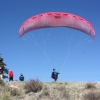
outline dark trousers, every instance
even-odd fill
[[[9,81],[13,81],[13,77],[9,77]]]

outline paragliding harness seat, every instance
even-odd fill
[[[58,75],[59,73],[54,74],[54,72],[52,72],[51,78],[52,78],[56,81],[58,79]]]

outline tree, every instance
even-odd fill
[[[10,70],[5,67],[6,65],[3,61],[5,59],[1,58],[1,56],[0,56],[0,68],[3,70],[3,78],[8,78],[8,75],[7,76],[5,74],[8,74],[9,71]],[[1,54],[0,54],[1,55]]]

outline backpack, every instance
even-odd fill
[[[24,76],[21,75],[20,78],[20,80],[24,80]]]

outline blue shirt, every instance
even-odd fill
[[[55,71],[57,70],[53,70],[54,74],[55,74],[59,73]]]

